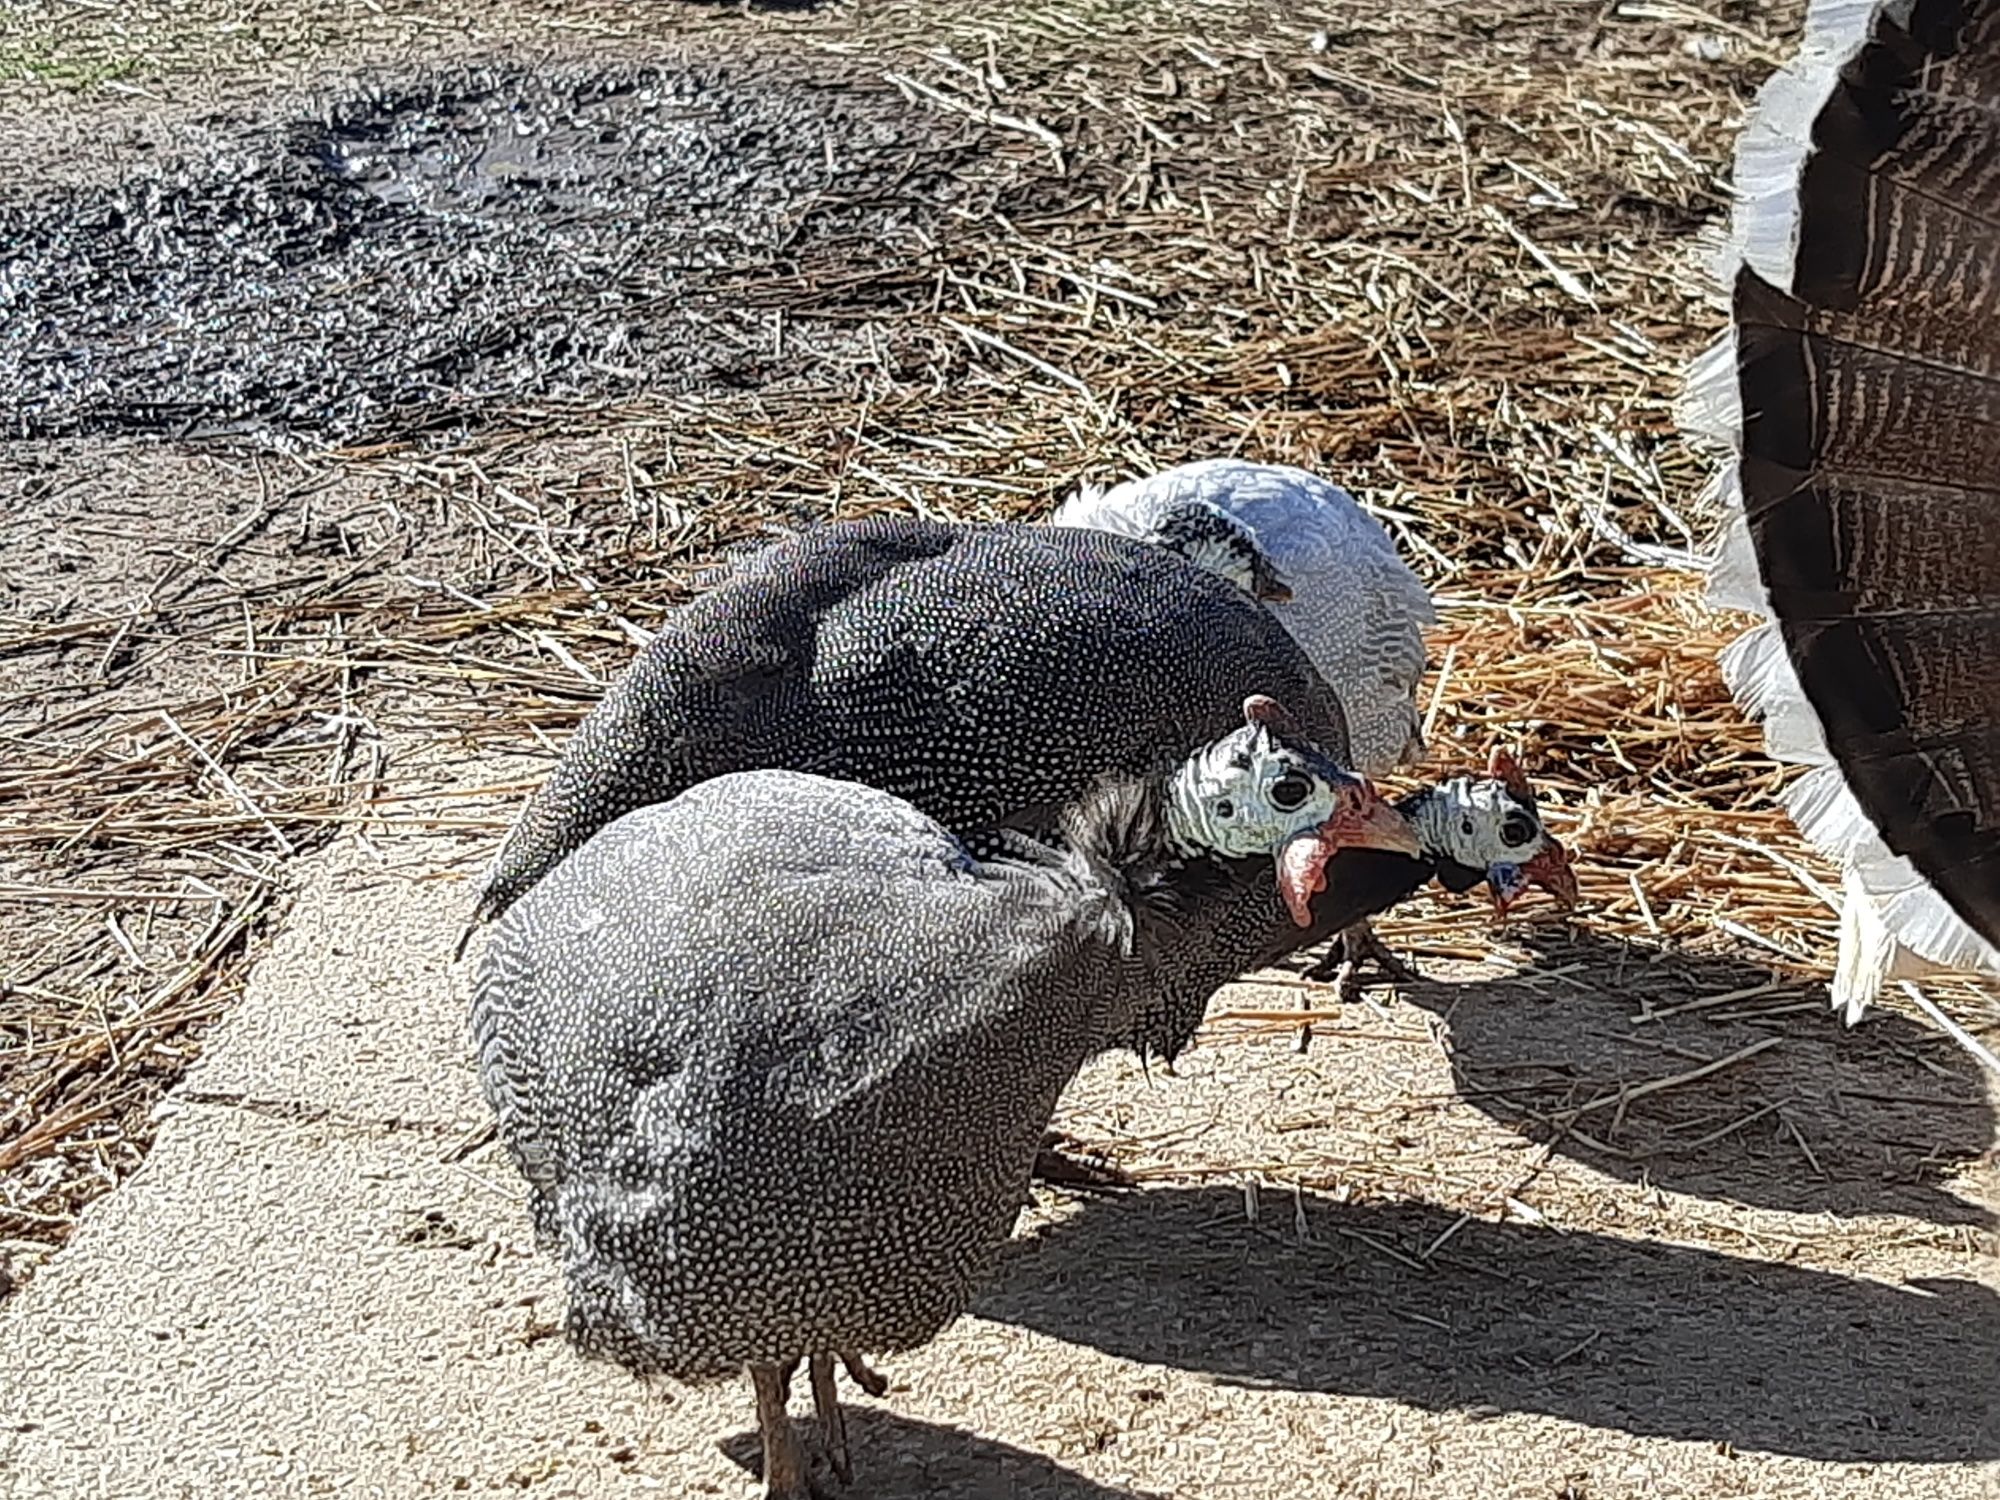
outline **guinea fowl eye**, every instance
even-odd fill
[[[1289,772],[1272,785],[1269,795],[1271,801],[1280,811],[1294,811],[1304,804],[1312,790],[1312,783],[1306,776]]]
[[[1519,848],[1534,840],[1538,830],[1533,819],[1521,813],[1512,813],[1504,820],[1500,832],[1501,839],[1509,848]]]

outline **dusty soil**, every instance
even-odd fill
[[[1552,0],[1440,0],[1360,13],[1218,0],[1123,6],[267,5],[185,4],[11,7],[0,18],[0,405],[0,1266],[19,1283],[145,1158],[152,1107],[198,1051],[286,914],[294,864],[333,835],[431,835],[424,878],[456,885],[485,858],[510,804],[653,616],[766,525],[878,507],[1035,516],[1077,482],[1203,453],[1244,451],[1332,472],[1382,507],[1447,603],[1437,741],[1449,757],[1501,733],[1529,747],[1587,857],[1587,920],[1498,943],[1523,971],[1494,987],[1420,985],[1384,1012],[1340,1015],[1300,1060],[1272,1022],[1218,1018],[1186,1090],[1102,1070],[1074,1098],[1067,1126],[1146,1178],[1138,1198],[1049,1202],[987,1317],[1039,1337],[1007,1344],[1021,1403],[991,1447],[1024,1494],[1120,1494],[1069,1472],[1089,1440],[1151,1442],[1138,1374],[1045,1442],[1031,1403],[1062,1339],[1156,1370],[1407,1406],[1445,1476],[1504,1471],[1519,1493],[1860,1493],[1854,1463],[1991,1463],[1995,1399],[1993,1095],[1958,1051],[1894,1007],[1852,1033],[1834,1027],[1818,992],[1831,918],[1790,873],[1707,832],[1802,857],[1769,810],[1753,734],[1648,741],[1626,714],[1700,721],[1717,703],[1712,630],[1660,562],[1695,540],[1698,463],[1671,440],[1672,373],[1715,319],[1686,274],[1745,97],[1787,46],[1798,7],[1582,8]],[[1581,589],[1590,663],[1671,636],[1626,696],[1590,699],[1528,579]],[[1387,930],[1429,964],[1495,950],[1467,912],[1422,907]],[[1307,1417],[1218,1402],[1214,1443],[1239,1419],[1242,1495],[1295,1495],[1297,1479],[1256,1473],[1254,1423]],[[1425,1477],[1389,1459],[1342,1471],[1357,1493],[1427,1493]],[[1706,1454],[1717,1443],[1797,1459],[1733,1486]],[[1506,658],[1535,680],[1482,695],[1468,663]],[[1330,1229],[1305,1250],[1285,1235],[1296,1193]],[[1607,1433],[1645,1476],[1605,1486]],[[1300,1286],[1346,1312],[1292,1316]],[[1246,1182],[1265,1182],[1258,1222],[1242,1227]],[[1852,1369],[1844,1396],[1799,1370]]]

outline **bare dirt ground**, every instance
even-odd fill
[[[1672,439],[1674,372],[1717,323],[1690,270],[1745,99],[1789,46],[1798,9],[1438,0],[1362,12],[1200,0],[1117,6],[229,5],[13,6],[0,15],[0,371],[9,437],[0,463],[0,1323],[89,1302],[43,1262],[108,1267],[122,1199],[175,1223],[164,1189],[202,1180],[197,1159],[117,1192],[154,1140],[153,1109],[233,1008],[326,843],[396,850],[411,899],[449,906],[568,725],[718,551],[798,518],[908,506],[961,516],[1042,514],[1075,484],[1217,451],[1295,461],[1339,477],[1381,510],[1443,600],[1434,738],[1445,760],[1520,743],[1586,878],[1582,920],[1493,936],[1471,910],[1419,907],[1386,929],[1440,980],[1326,1019],[1303,1058],[1288,1050],[1297,981],[1231,991],[1178,1082],[1105,1062],[1077,1087],[1065,1126],[1145,1179],[1140,1196],[1043,1202],[981,1317],[910,1369],[917,1390],[859,1436],[930,1455],[904,1494],[2000,1494],[1994,1095],[1959,1052],[1895,1008],[1844,1032],[1818,990],[1835,920],[1712,667],[1722,639],[1680,563],[1702,535],[1700,461]],[[731,1402],[690,1405],[622,1474],[686,1489],[748,1482],[674,1453],[733,1430]],[[1511,973],[1469,984],[1451,963],[1496,956]],[[1968,1024],[1992,1025],[1989,1001],[1941,990]],[[477,1245],[519,1242],[497,1208]],[[328,1014],[357,1009],[329,964]],[[72,1493],[23,1468],[19,1494]]]

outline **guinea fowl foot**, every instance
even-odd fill
[[[1031,1166],[1031,1179],[1045,1184],[1083,1191],[1111,1192],[1129,1189],[1136,1185],[1129,1176],[1103,1158],[1069,1154],[1062,1147],[1078,1148],[1081,1144],[1057,1131],[1047,1131]]]
[[[1370,922],[1363,920],[1338,933],[1325,956],[1305,972],[1305,978],[1333,983],[1336,1003],[1347,1004],[1359,999],[1367,985],[1362,974],[1363,965],[1372,962],[1385,982],[1410,983],[1421,980],[1421,972],[1393,953],[1375,933]],[[1297,1049],[1305,1052],[1311,1038],[1311,1024],[1302,1024]],[[1299,1006],[1303,1009],[1312,1009],[1313,996],[1302,993]]]
[[[838,1356],[851,1379],[869,1395],[878,1399],[886,1395],[889,1385],[888,1379],[871,1368],[856,1354],[846,1351],[839,1351]]]
[[[788,1365],[756,1364],[749,1366],[763,1447],[763,1472],[766,1500],[829,1500],[823,1491],[812,1482],[807,1454],[791,1424],[787,1407],[791,1378],[798,1361]]]
[[[887,1379],[866,1365],[858,1355],[845,1351],[813,1355],[809,1363],[810,1381],[816,1409],[830,1463],[835,1475],[843,1485],[852,1484],[853,1477],[843,1412],[835,1385],[834,1359],[838,1359],[849,1375],[869,1396],[881,1398],[889,1389]]]
[[[810,1385],[826,1451],[834,1474],[843,1485],[852,1484],[853,1474],[844,1418],[836,1387],[833,1355],[820,1353],[811,1356],[808,1362]]]

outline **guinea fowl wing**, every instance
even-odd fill
[[[751,555],[723,583],[671,614],[583,721],[503,842],[476,899],[475,921],[491,921],[600,827],[639,807],[671,797],[706,778],[754,764],[803,762],[796,769],[828,772],[836,768],[813,756],[786,752],[792,726],[809,715],[817,610],[918,554],[890,539],[858,538],[854,547],[830,553],[810,537]]]
[[[1003,824],[1046,831],[1059,807],[1085,794],[1103,775],[1147,775],[1240,724],[1244,696],[1265,691],[1291,706],[1308,734],[1338,757],[1347,751],[1341,704],[1278,626],[1221,580],[1173,555],[1108,537],[1017,527],[967,527],[951,550],[900,570],[846,599],[820,626],[814,670],[815,701],[827,741],[855,748],[849,774],[901,793],[960,833]]]

